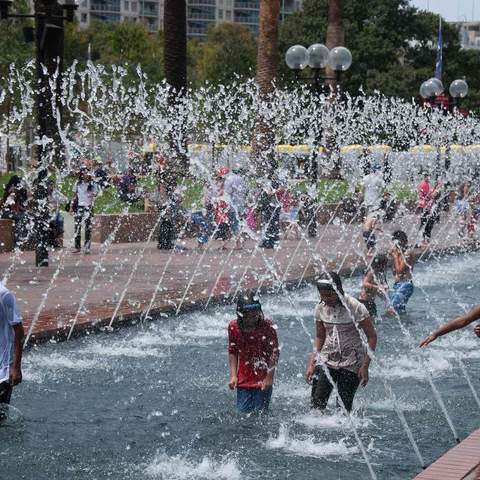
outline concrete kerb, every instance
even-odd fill
[[[86,335],[116,331],[120,328],[139,325],[142,310],[133,312],[120,314],[115,321],[113,328],[109,328],[110,316],[79,323],[72,336],[76,338]],[[55,328],[48,328],[41,332],[32,335],[26,349],[48,342],[61,342],[66,340],[70,325],[66,325]],[[434,259],[449,256],[463,254],[480,250],[480,241],[474,241],[467,244],[436,249],[427,254],[421,262],[425,263]],[[177,305],[173,301],[171,304],[160,307],[152,308],[150,317],[158,317],[151,320],[142,320],[142,322],[155,321],[176,313]],[[182,306],[181,315],[204,309],[209,297],[203,296]],[[302,284],[298,286],[298,278],[294,278],[284,282],[283,287],[290,291],[299,290],[310,284],[314,283],[315,275],[311,274],[304,278]],[[357,262],[344,266],[338,273],[342,276],[357,276],[363,273],[363,266],[360,266],[357,258]],[[211,297],[209,306],[225,306],[233,303],[230,298],[222,294],[218,294]],[[276,293],[275,281],[269,280],[260,288],[260,293],[266,295]],[[254,285],[249,288],[256,288]],[[332,264],[332,269],[336,268]]]

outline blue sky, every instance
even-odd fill
[[[480,0],[411,0],[411,3],[415,6],[421,9],[428,10],[441,14],[446,20],[451,21],[465,20],[472,21],[472,12],[475,20],[480,20]]]

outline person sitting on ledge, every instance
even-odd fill
[[[425,347],[439,337],[456,330],[461,329],[467,326],[473,322],[480,319],[480,303],[468,312],[463,315],[456,318],[442,325],[425,338],[420,344],[420,347]],[[474,333],[480,338],[480,324],[475,326]]]
[[[13,388],[22,381],[21,361],[23,348],[22,344],[24,333],[21,317],[17,309],[15,296],[0,281],[0,423],[7,418],[7,405],[9,405]]]
[[[264,412],[268,409],[271,397],[275,370],[279,356],[279,351],[277,333],[270,320],[265,319],[260,302],[251,291],[238,298],[236,310],[237,319],[231,321],[228,327],[228,354],[230,374],[229,389],[237,389],[237,410],[241,413]]]

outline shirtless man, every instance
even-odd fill
[[[391,307],[386,310],[386,314],[392,316],[406,314],[406,305],[414,290],[414,286],[412,276],[415,259],[415,254],[408,244],[408,238],[405,232],[401,230],[397,230],[392,235],[392,240],[395,246],[388,252],[392,259],[392,263],[393,275],[395,279],[393,286],[393,292],[391,296]]]

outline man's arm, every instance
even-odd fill
[[[431,343],[439,337],[456,330],[463,328],[471,323],[476,320],[480,319],[480,305],[478,305],[467,313],[442,325],[428,336],[420,343],[420,347],[424,347]]]
[[[358,324],[365,334],[370,351],[375,351],[377,343],[377,335],[370,316]],[[369,355],[367,354],[365,357],[362,367],[368,369],[371,360]]]
[[[228,358],[229,363],[230,375],[229,388],[231,389],[235,389],[237,388],[238,380],[237,374],[238,370],[238,354],[236,353],[229,353]]]
[[[326,332],[324,324],[320,321],[316,321],[316,334],[314,346],[314,350],[311,354],[308,361],[307,365],[306,378],[307,383],[311,383],[313,374],[314,372],[316,356],[322,350],[326,337]]]

